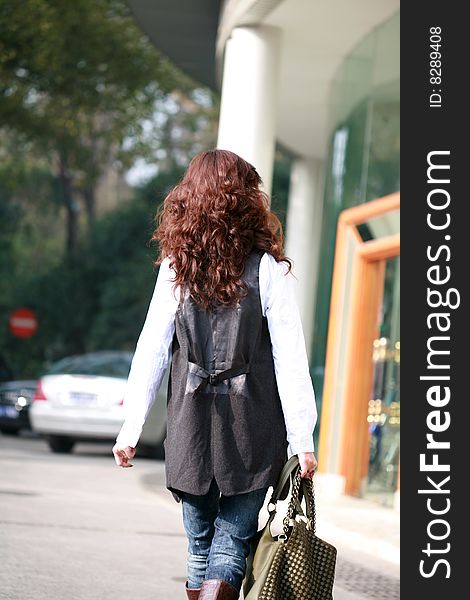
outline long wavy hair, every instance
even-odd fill
[[[283,235],[281,221],[270,209],[269,196],[260,189],[261,177],[253,166],[236,154],[226,150],[216,149],[199,153],[193,158],[180,182],[172,188],[157,211],[155,219],[157,225],[150,241],[158,241],[160,252],[154,264],[159,266],[165,257],[170,257],[170,265],[176,273],[173,289],[179,286],[183,295],[188,287],[190,295],[197,304],[207,310],[211,310],[216,306],[234,306],[247,294],[247,288],[241,278],[247,257],[254,250],[268,251],[278,262],[285,261],[288,265],[288,273],[292,268],[292,260],[283,255]]]

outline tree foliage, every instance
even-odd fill
[[[93,235],[80,241],[77,251],[74,255],[63,255],[59,261],[43,271],[28,273],[24,278],[14,280],[14,286],[9,289],[8,302],[0,313],[0,345],[3,355],[22,377],[34,377],[40,375],[47,362],[72,354],[99,349],[133,349],[153,290],[156,273],[152,263],[157,251],[149,245],[157,204],[155,195],[142,192],[134,200],[99,218],[93,226]],[[20,339],[13,337],[8,330],[9,311],[18,306],[27,306],[36,312],[39,324],[38,332],[31,339]],[[161,185],[154,181],[151,188],[161,190]]]
[[[96,187],[102,173],[113,164],[123,169],[128,168],[138,156],[149,158],[154,156],[155,147],[145,142],[145,119],[152,119],[157,101],[162,102],[169,93],[177,89],[186,94],[195,84],[175,68],[154,47],[136,25],[125,2],[120,0],[27,0],[16,2],[3,0],[0,4],[0,122],[3,130],[24,137],[34,145],[37,154],[47,159],[59,182],[61,200],[67,211],[67,251],[73,252],[79,240],[79,222],[77,196],[82,198],[90,227],[95,217]],[[141,142],[130,144],[125,141],[137,139]]]

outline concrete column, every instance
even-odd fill
[[[286,227],[286,236],[285,253],[294,261],[293,272],[299,281],[296,286],[297,300],[302,320],[306,344],[307,352],[310,353],[313,333],[315,302],[320,246],[320,237],[323,202],[323,166],[321,161],[299,158],[292,165]]]
[[[273,27],[261,26],[235,28],[227,41],[225,51],[217,148],[233,151],[255,166],[263,181],[265,193],[271,193],[275,144],[275,128],[280,47],[280,29]]]

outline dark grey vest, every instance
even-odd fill
[[[167,436],[165,442],[166,486],[180,502],[180,491],[198,495],[206,494],[214,477],[222,494],[227,496],[243,493],[276,484],[280,472],[287,459],[287,444],[285,423],[277,387],[267,318],[263,317],[259,287],[259,264],[263,252],[254,251],[247,259],[243,277],[249,288],[249,294],[234,308],[218,307],[212,312],[201,309],[187,293],[177,307],[168,392]]]

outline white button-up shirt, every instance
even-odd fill
[[[287,263],[277,262],[271,254],[265,252],[260,260],[259,273],[259,285],[263,316],[266,316],[271,340],[276,379],[286,426],[290,454],[314,451],[313,432],[317,419],[317,411],[313,386],[309,371],[308,361],[300,315],[295,296],[296,279],[291,272],[287,274]],[[156,397],[171,358],[171,346],[175,330],[175,315],[179,300],[179,287],[172,291],[174,272],[170,267],[168,257],[161,262],[154,291],[133,358],[124,396],[124,406],[125,420],[115,442],[121,445],[135,447],[140,437],[145,420]]]

